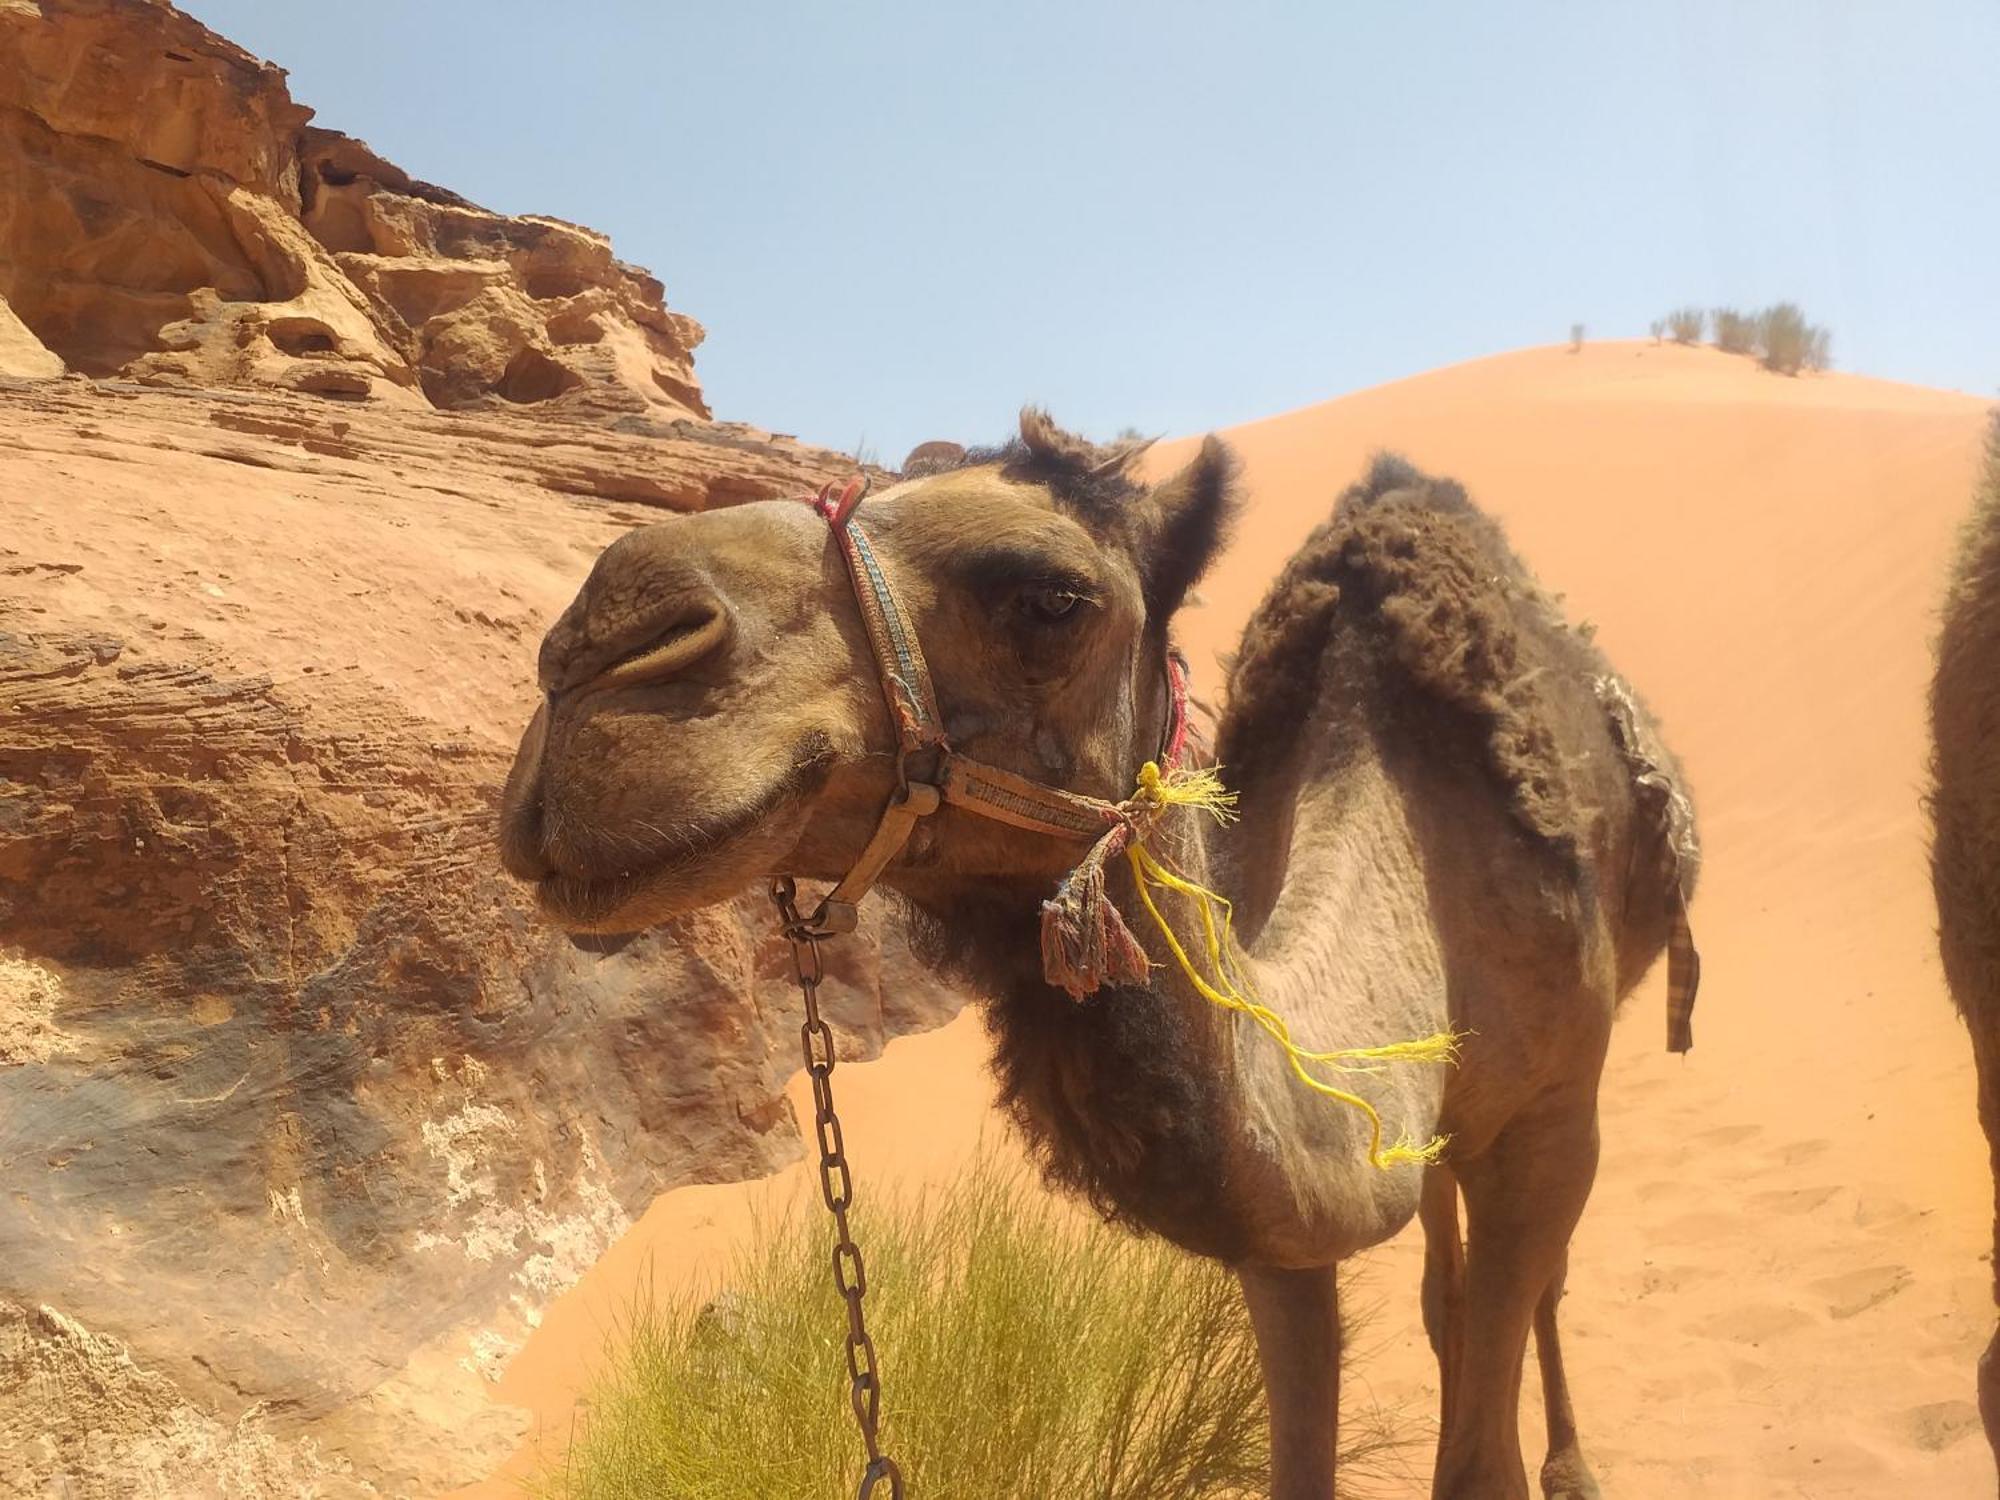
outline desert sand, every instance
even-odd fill
[[[1973,1364],[1989,1330],[1991,1188],[1975,1116],[1970,1051],[1941,986],[1925,864],[1923,695],[1943,569],[1973,478],[1985,402],[1843,374],[1787,380],[1714,350],[1615,342],[1497,356],[1342,398],[1227,432],[1245,462],[1249,505],[1230,552],[1180,626],[1204,684],[1274,571],[1378,447],[1463,480],[1658,710],[1695,788],[1708,859],[1693,921],[1707,969],[1690,1056],[1665,1053],[1661,974],[1627,1006],[1604,1079],[1604,1163],[1572,1256],[1565,1326],[1584,1438],[1607,1494],[1626,1499],[1991,1495],[1994,1477],[1973,1404]],[[670,1192],[549,1313],[492,1395],[532,1411],[537,1439],[507,1467],[514,1474],[559,1447],[607,1331],[646,1276],[659,1288],[715,1285],[757,1214],[809,1190],[799,1167],[758,1184]],[[946,1175],[1006,1129],[990,1112],[980,1022],[969,1014],[839,1074],[840,1099],[862,1191]],[[1351,1375],[1427,1434],[1437,1393],[1415,1299],[1421,1246],[1414,1227],[1366,1259],[1368,1292],[1381,1304]],[[1542,1450],[1532,1378],[1523,1412],[1532,1464]],[[511,1494],[502,1475],[462,1496]],[[1406,1491],[1427,1488],[1420,1449]],[[1169,442],[1156,461],[1165,470],[1185,449]]]

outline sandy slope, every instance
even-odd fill
[[[1971,1402],[1972,1365],[1990,1322],[1985,1239],[1990,1201],[1966,1044],[1944,998],[1934,955],[1919,806],[1924,757],[1921,706],[1942,567],[1969,490],[1984,406],[1978,399],[1845,376],[1786,380],[1714,351],[1613,344],[1505,355],[1379,388],[1233,431],[1253,501],[1232,550],[1183,628],[1198,657],[1228,645],[1275,568],[1379,446],[1465,481],[1657,707],[1694,780],[1709,857],[1694,920],[1708,970],[1689,1058],[1666,1056],[1657,976],[1620,1026],[1606,1080],[1604,1168],[1574,1253],[1565,1318],[1585,1440],[1614,1498],[1990,1496],[1994,1480]],[[659,1280],[711,1276],[758,1194],[796,1191],[797,1173],[758,1189],[700,1189],[669,1196],[552,1315],[496,1393],[535,1408],[546,1433],[560,1436],[584,1363],[650,1252]],[[866,1182],[950,1170],[982,1128],[981,1036],[973,1016],[843,1075],[850,1139]],[[1415,1313],[1417,1242],[1410,1233],[1375,1256],[1379,1348],[1355,1376],[1427,1421],[1436,1389]]]

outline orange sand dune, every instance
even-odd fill
[[[1954,526],[1968,503],[1985,404],[1969,397],[1841,375],[1788,380],[1708,349],[1608,344],[1512,354],[1444,370],[1234,430],[1251,501],[1231,551],[1182,625],[1197,660],[1228,647],[1274,571],[1378,447],[1463,480],[1659,711],[1694,783],[1708,856],[1694,919],[1707,971],[1691,1056],[1667,1056],[1657,976],[1622,1021],[1605,1080],[1603,1169],[1574,1251],[1565,1320],[1583,1433],[1608,1495],[1621,1499],[1991,1496],[1995,1479],[1972,1405],[1972,1365],[1989,1329],[1990,1186],[1975,1117],[1969,1052],[1937,973],[1919,801],[1925,760],[1922,707],[1935,607]],[[798,1192],[797,1170],[768,1185],[669,1194],[551,1315],[497,1389],[558,1440],[603,1328],[650,1254],[659,1281],[713,1277],[760,1195]],[[987,1126],[978,1022],[969,1016],[840,1075],[850,1143],[864,1185],[950,1171]],[[1415,1311],[1419,1245],[1414,1230],[1372,1256],[1383,1311],[1357,1378],[1426,1423],[1435,1409],[1434,1374]],[[1163,444],[1161,471],[1188,450]]]

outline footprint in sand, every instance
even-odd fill
[[[1980,1418],[1976,1405],[1966,1400],[1948,1400],[1912,1408],[1901,1414],[1899,1425],[1908,1441],[1915,1447],[1926,1452],[1938,1453],[1980,1428]]]
[[[1634,1191],[1635,1198],[1642,1203],[1650,1203],[1666,1198],[1684,1196],[1692,1190],[1691,1183],[1678,1179],[1660,1179],[1640,1184]]]
[[[1879,1191],[1863,1191],[1854,1214],[1855,1226],[1865,1229],[1880,1229],[1905,1226],[1926,1216],[1930,1210],[1919,1210],[1888,1193]]]
[[[1660,1375],[1642,1382],[1638,1390],[1642,1401],[1648,1405],[1681,1401],[1713,1391],[1731,1389],[1731,1382],[1724,1372],[1708,1368],[1694,1367],[1687,1370]]]
[[[1747,1201],[1750,1206],[1762,1212],[1796,1215],[1810,1213],[1832,1199],[1839,1191],[1838,1184],[1768,1191],[1751,1196]]]
[[[1824,1139],[1810,1139],[1785,1144],[1772,1152],[1778,1165],[1784,1167],[1792,1167],[1822,1155],[1831,1149],[1831,1143]]]
[[[1692,1138],[1695,1142],[1708,1147],[1724,1147],[1739,1144],[1759,1134],[1763,1127],[1753,1124],[1718,1127],[1701,1132]]]
[[[1648,1097],[1660,1093],[1672,1081],[1658,1076],[1643,1076],[1635,1078],[1621,1078],[1616,1084],[1616,1093],[1619,1100]]]
[[[1887,1265],[1858,1270],[1810,1283],[1811,1290],[1827,1299],[1827,1311],[1836,1320],[1851,1318],[1894,1297],[1914,1280],[1913,1273],[1903,1265]]]
[[[1741,1219],[1734,1213],[1696,1212],[1680,1215],[1660,1225],[1653,1236],[1653,1245],[1709,1245],[1726,1242],[1729,1236],[1740,1230]]]
[[[1663,1265],[1647,1263],[1640,1273],[1638,1296],[1643,1297],[1658,1293],[1676,1293],[1686,1288],[1714,1278],[1721,1273],[1713,1268],[1682,1264]]]
[[[1696,1320],[1689,1325],[1691,1331],[1705,1337],[1749,1344],[1759,1344],[1812,1325],[1816,1320],[1806,1311],[1781,1304],[1752,1304],[1739,1306]]]

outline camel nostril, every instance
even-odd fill
[[[590,684],[591,688],[629,686],[668,680],[682,674],[720,648],[728,639],[731,628],[728,614],[717,601],[708,600],[685,611],[659,635],[598,673]]]

